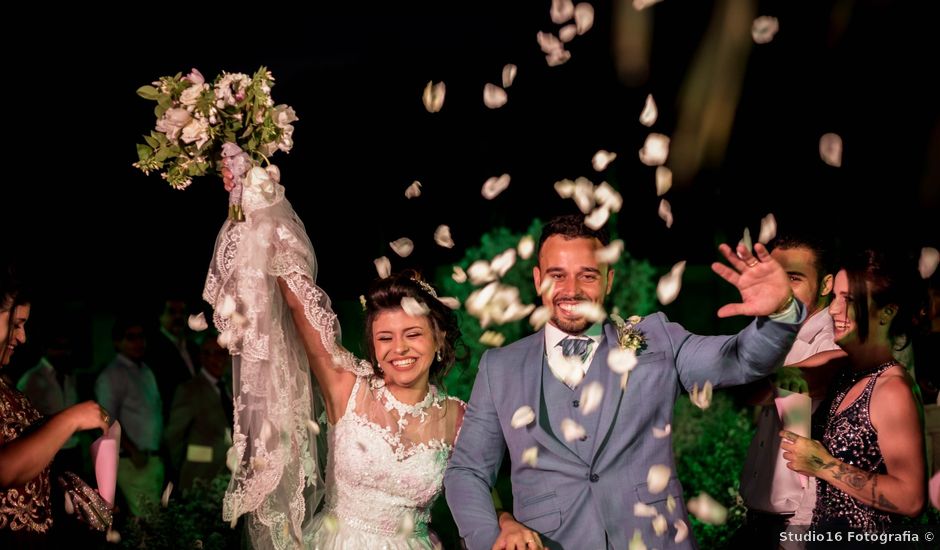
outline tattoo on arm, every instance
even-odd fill
[[[897,506],[892,503],[885,498],[883,494],[879,494],[878,497],[877,505],[883,509],[891,511],[896,511],[898,510]]]
[[[843,463],[829,462],[822,466],[822,469],[832,469],[834,479],[841,480],[851,487],[860,490],[864,488],[869,481],[871,482],[871,501],[872,505],[881,509],[894,512],[898,510],[897,506],[890,501],[881,493],[877,492],[878,474],[874,472],[865,472],[855,467]]]

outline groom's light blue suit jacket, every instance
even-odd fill
[[[603,339],[589,369],[600,369],[605,390],[603,400],[597,412],[596,432],[589,435],[595,444],[590,459],[580,456],[561,434],[559,412],[544,400],[543,383],[555,382],[543,364],[545,355],[544,330],[503,348],[490,350],[483,355],[456,447],[444,477],[445,495],[460,532],[470,550],[489,550],[500,533],[490,493],[507,446],[512,463],[513,513],[516,519],[541,535],[546,547],[570,550],[625,549],[637,530],[650,548],[694,548],[691,532],[685,542],[675,543],[675,520],[688,521],[681,485],[676,477],[671,437],[654,438],[652,430],[672,423],[674,403],[682,387],[689,391],[696,383],[700,389],[709,380],[716,387],[744,384],[767,375],[780,365],[800,325],[757,319],[735,336],[698,336],[657,313],[644,318],[637,326],[647,341],[623,391],[620,387],[621,376],[607,368],[607,346],[617,346],[616,328],[606,322]],[[665,490],[654,494],[647,489],[647,475],[651,465],[667,465],[673,473]],[[653,507],[668,520],[669,529],[665,535],[655,535],[651,517],[635,517],[634,506],[639,502]],[[536,421],[514,430],[509,424],[516,409],[528,405],[536,412]],[[537,465],[533,467],[520,460],[525,449],[538,447]],[[667,510],[668,496],[675,498],[676,508],[672,513]]]

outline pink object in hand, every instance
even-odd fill
[[[934,507],[940,509],[940,472],[938,472],[931,477],[929,484],[929,495],[930,501]]]
[[[113,506],[115,498],[121,431],[120,423],[115,421],[105,434],[92,443],[90,450],[95,469],[97,489],[102,498]]]
[[[774,400],[777,412],[785,430],[792,432],[803,437],[810,437],[812,406],[811,398],[807,395],[777,388],[778,396]],[[808,481],[805,475],[792,473],[799,476],[801,485],[805,490]]]

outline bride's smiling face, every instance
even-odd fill
[[[422,315],[416,316],[410,315],[401,309],[388,309],[378,313],[372,326],[372,338],[376,358],[387,382],[406,387],[427,383],[430,367],[433,361],[437,347],[434,336],[434,332],[427,316]]]

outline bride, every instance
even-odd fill
[[[327,296],[315,283],[316,259],[303,225],[284,196],[276,168],[250,170],[245,182],[242,200],[245,222],[226,222],[219,235],[203,296],[214,306],[214,320],[221,333],[220,339],[234,356],[235,412],[233,446],[227,461],[234,474],[224,501],[223,517],[233,523],[244,513],[254,548],[432,548],[437,540],[428,530],[429,508],[441,490],[443,474],[459,430],[466,405],[458,399],[445,396],[431,381],[453,364],[459,331],[454,313],[439,300],[433,288],[412,271],[377,281],[365,297],[368,362],[358,359],[340,345],[340,328]],[[321,391],[329,424],[326,497],[322,512],[313,516],[322,492],[317,472],[315,438],[318,430],[311,370]]]

